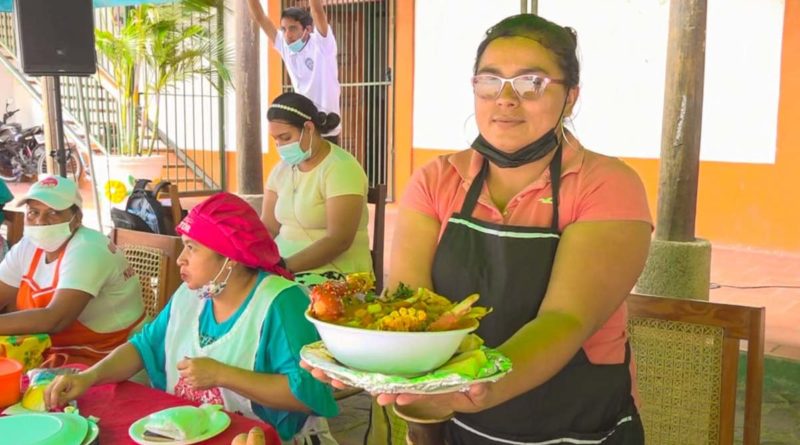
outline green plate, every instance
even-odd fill
[[[88,421],[78,415],[61,413],[39,413],[35,414],[22,414],[0,418],[0,438],[14,438],[14,445],[81,445],[86,437],[89,430]]]
[[[144,436],[145,426],[148,420],[149,416],[144,417],[133,423],[129,429],[129,435],[132,440],[141,445],[187,445],[201,442],[222,433],[229,426],[231,421],[229,416],[225,412],[219,411],[215,411],[210,414],[209,429],[203,434],[194,438],[182,441],[162,440],[149,439]]]
[[[99,428],[96,423],[92,422],[93,421],[88,421],[88,431],[81,445],[98,445]]]

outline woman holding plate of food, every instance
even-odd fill
[[[620,160],[588,151],[564,125],[564,118],[570,117],[579,95],[579,68],[576,31],[534,15],[523,14],[504,19],[489,29],[478,49],[472,81],[476,121],[480,134],[469,149],[436,159],[415,172],[400,204],[388,287],[404,282],[412,287],[426,287],[457,302],[472,293],[480,293],[481,303],[494,309],[476,331],[488,345],[512,359],[513,371],[496,382],[473,385],[468,391],[437,395],[381,394],[376,399],[382,405],[394,404],[402,412],[434,405],[455,413],[441,428],[448,444],[554,443],[642,444],[644,433],[634,400],[635,387],[626,332],[626,298],[645,264],[652,227],[644,188],[638,175]],[[317,378],[328,379],[318,370],[312,370]]]

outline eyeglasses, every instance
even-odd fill
[[[544,92],[546,88],[550,83],[557,84],[564,84],[564,79],[554,79],[534,74],[527,74],[518,76],[510,79],[488,74],[481,74],[473,77],[472,81],[474,93],[478,98],[491,100],[496,98],[500,95],[506,83],[510,83],[515,94],[522,99],[531,100],[539,98]]]

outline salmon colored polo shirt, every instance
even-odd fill
[[[636,172],[618,159],[589,151],[575,144],[563,147],[559,215],[559,227],[562,232],[570,224],[581,221],[644,221],[652,225],[644,187]],[[441,222],[440,240],[451,214],[460,211],[473,178],[478,174],[484,158],[474,150],[470,149],[436,158],[415,172],[400,203],[402,207],[420,212]],[[485,184],[482,190],[472,216],[477,219],[496,224],[536,227],[550,227],[552,216],[552,193],[549,169],[545,169],[541,176],[510,200],[505,211],[501,213],[493,203]],[[596,364],[618,364],[624,361],[626,334],[627,308],[624,303],[599,330],[584,343],[583,348],[589,360]]]

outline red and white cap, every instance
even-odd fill
[[[74,205],[81,207],[82,203],[82,198],[75,182],[67,178],[56,176],[47,176],[32,185],[29,189],[26,195],[17,201],[17,206],[21,206],[32,200],[41,202],[53,209],[59,211],[64,210]]]

